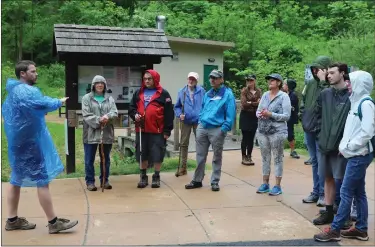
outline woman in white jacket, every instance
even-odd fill
[[[368,205],[365,188],[366,169],[371,163],[374,157],[373,154],[374,147],[370,143],[371,138],[375,135],[375,104],[370,100],[362,101],[366,98],[369,98],[373,87],[373,80],[372,75],[364,71],[356,71],[349,74],[352,92],[350,98],[351,104],[351,108],[346,121],[344,133],[339,148],[340,152],[348,161],[341,189],[341,200],[338,211],[331,226],[331,229],[320,234],[314,236],[315,240],[322,241],[335,241],[340,240],[340,236],[346,238],[354,238],[365,241],[368,241]],[[357,221],[354,228],[340,232],[349,213],[350,213],[351,205],[354,197],[357,203]],[[358,115],[358,108],[361,102],[362,121]]]

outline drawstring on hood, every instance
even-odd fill
[[[359,104],[359,102],[362,98],[370,96],[371,92],[373,89],[373,79],[371,74],[365,71],[357,71],[349,73],[349,74],[352,91],[352,92],[349,98],[352,104],[355,103]],[[354,106],[357,107],[359,106]]]

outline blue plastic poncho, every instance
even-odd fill
[[[63,171],[64,167],[55,147],[45,121],[45,114],[59,108],[62,104],[60,100],[44,96],[42,94],[38,88],[34,87],[13,79],[8,79],[6,86],[8,94],[2,108],[2,113],[4,120],[4,126],[8,144],[8,157],[11,169],[11,174],[10,183],[17,186],[24,187],[41,187],[47,185]]]

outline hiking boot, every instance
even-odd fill
[[[144,188],[148,186],[148,176],[146,175],[142,175],[141,173],[140,178],[140,180],[137,186],[139,188]]]
[[[313,220],[313,224],[316,225],[323,225],[332,223],[334,218],[334,215],[329,213],[326,211],[324,211],[319,217]]]
[[[312,165],[312,162],[310,157],[308,160],[304,161],[304,164],[307,165]]]
[[[187,170],[186,165],[185,163],[177,172],[176,170],[175,176],[177,177],[182,176],[187,174]]]
[[[198,182],[192,181],[190,183],[185,185],[185,189],[190,189],[201,188],[202,186],[202,182]]]
[[[249,156],[247,156],[248,160],[250,166],[254,166],[255,164],[252,160],[251,156],[247,155]]]
[[[49,229],[49,233],[52,234],[58,233],[58,232],[70,229],[77,225],[78,223],[78,221],[77,220],[73,221],[67,220],[69,219],[58,218],[54,224],[48,224]]]
[[[314,203],[318,202],[319,198],[319,196],[313,193],[312,192],[309,196],[303,199],[302,200],[303,203]]]
[[[112,190],[112,186],[113,185],[109,184],[109,182],[106,182],[104,185],[104,189],[110,190],[111,188]],[[101,187],[102,188],[103,188],[102,184]]]
[[[325,207],[326,206],[325,201],[325,197],[324,196],[320,196],[318,201],[317,202],[317,206],[320,207]],[[337,213],[337,210],[336,211]]]
[[[15,221],[11,222],[8,220],[6,221],[5,230],[9,231],[16,230],[28,230],[35,229],[36,225],[36,224],[28,222],[25,217],[18,217]]]
[[[297,153],[296,151],[292,151],[290,154],[291,157],[297,159],[301,158],[300,157]]]
[[[356,239],[363,241],[368,241],[369,238],[367,232],[363,232],[355,228],[351,228],[348,230],[342,230],[341,233],[341,237],[345,238]]]
[[[270,196],[274,196],[282,194],[281,186],[275,185],[269,193]]]
[[[248,165],[246,166],[250,165],[248,158],[246,155],[242,155],[242,162],[240,162],[244,165]]]
[[[160,175],[158,175],[154,174],[152,177],[152,183],[151,187],[154,188],[159,188],[160,186]]]
[[[270,191],[269,186],[269,184],[262,184],[258,189],[256,193],[268,193]]]
[[[217,183],[213,183],[212,185],[211,183],[211,190],[214,191],[220,191],[220,188],[218,184]]]
[[[339,211],[339,206],[338,206],[335,204],[333,204],[333,213],[336,214],[337,214],[338,209]],[[326,208],[323,208],[319,210],[319,213],[322,214],[324,212],[326,212]]]
[[[341,240],[340,233],[339,231],[336,231],[329,228],[325,229],[322,231],[324,232],[314,235],[314,239],[317,241],[322,242],[339,241]]]
[[[97,187],[93,184],[88,184],[87,186],[87,190],[92,191],[97,191]]]

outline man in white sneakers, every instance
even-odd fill
[[[348,160],[346,168],[345,174],[341,188],[341,200],[338,211],[334,219],[330,228],[314,236],[315,240],[324,242],[333,241],[339,241],[341,237],[358,239],[364,241],[368,241],[368,205],[365,188],[365,184],[366,170],[372,161],[374,156],[374,152],[375,118],[375,107],[374,103],[370,97],[370,94],[373,88],[373,78],[368,72],[362,71],[356,71],[349,74],[351,85],[351,93],[350,97],[351,105],[351,109],[347,117],[343,137],[340,143],[339,148],[340,153]],[[343,227],[346,220],[351,210],[353,198],[355,198],[357,206],[357,221],[354,228],[340,231]]]

